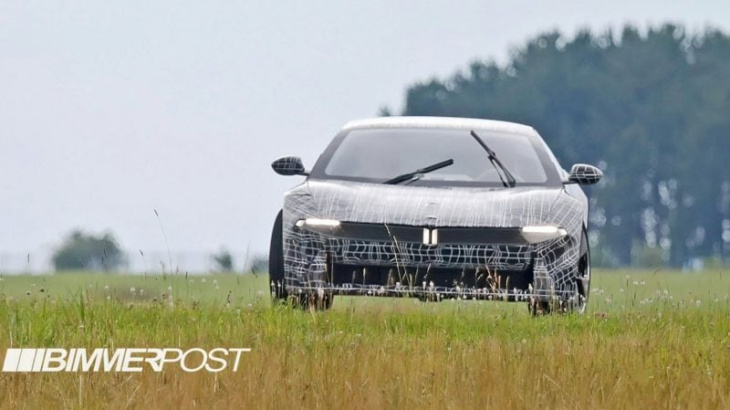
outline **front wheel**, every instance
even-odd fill
[[[561,313],[568,313],[575,312],[580,314],[584,313],[586,309],[590,291],[591,271],[590,250],[586,230],[584,227],[581,234],[580,255],[577,264],[576,274],[573,284],[574,293],[568,299],[564,299],[549,301],[543,301],[533,297],[528,303],[528,309],[532,316],[537,316],[549,314],[556,312]]]
[[[284,301],[288,298],[288,293],[285,286],[285,274],[283,252],[283,224],[282,220],[284,211],[280,211],[275,220],[272,231],[269,253],[269,265],[270,287],[270,292],[272,296],[272,302],[279,302]]]
[[[320,292],[309,292],[298,295],[298,297],[292,297],[294,303],[303,310],[312,309],[318,311],[323,311],[328,310],[333,306],[334,294],[331,292],[318,291]]]
[[[576,292],[574,304],[574,310],[579,313],[584,313],[586,309],[590,292],[591,272],[590,247],[585,229],[584,227],[581,239],[580,257],[578,263],[576,282]]]

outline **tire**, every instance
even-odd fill
[[[531,299],[528,303],[528,310],[531,316],[535,317],[538,316],[547,315],[551,314],[553,310],[550,301],[543,301],[535,299]]]
[[[585,312],[590,294],[591,270],[590,248],[585,227],[583,228],[581,240],[581,255],[578,262],[578,267],[576,280],[577,290],[576,300],[573,307],[574,311],[581,314]]]
[[[300,308],[304,310],[312,309],[318,311],[324,311],[328,310],[332,307],[334,296],[332,292],[317,293],[313,292],[299,295],[299,297],[295,301]]]
[[[269,265],[270,287],[270,292],[272,296],[272,301],[276,303],[288,300],[288,294],[285,285],[285,275],[283,251],[283,231],[282,227],[283,211],[280,211],[277,215],[273,226],[269,252]]]

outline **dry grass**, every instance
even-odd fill
[[[221,276],[202,278],[106,276],[81,274],[64,277],[4,277],[0,285],[3,298],[0,308],[0,347],[251,347],[238,372],[187,374],[173,367],[160,374],[147,371],[140,374],[102,373],[0,374],[1,407],[10,408],[378,408],[507,408],[595,409],[612,408],[730,408],[730,280],[718,273],[687,275],[677,273],[599,272],[594,283],[590,313],[580,316],[529,318],[526,305],[464,301],[423,304],[415,301],[362,298],[337,298],[335,310],[324,313],[304,312],[269,306],[266,296],[258,292],[266,286],[266,278]]]

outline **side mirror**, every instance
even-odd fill
[[[603,176],[603,172],[598,168],[594,166],[585,164],[576,164],[571,167],[569,175],[569,182],[578,184],[583,185],[589,185],[594,184],[600,181]]]
[[[300,157],[292,156],[287,156],[275,160],[271,165],[274,171],[279,174],[284,176],[297,175],[308,175],[303,165],[302,161]]]

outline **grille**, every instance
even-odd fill
[[[433,246],[410,242],[380,242],[344,239],[331,239],[327,245],[328,250],[336,262],[352,265],[386,265],[390,266],[403,265],[407,266],[460,267],[466,267],[475,268],[479,266],[510,270],[523,270],[531,261],[532,257],[531,248],[526,245],[505,245],[441,244]]]
[[[532,266],[527,266],[522,270],[501,272],[469,269],[440,268],[413,270],[415,269],[398,269],[394,267],[372,266],[353,266],[334,263],[332,266],[333,270],[332,281],[334,285],[349,285],[355,287],[383,286],[388,287],[398,286],[422,288],[434,286],[442,289],[449,288],[478,289],[482,288],[497,289],[517,289],[525,292],[533,280],[533,271]]]

